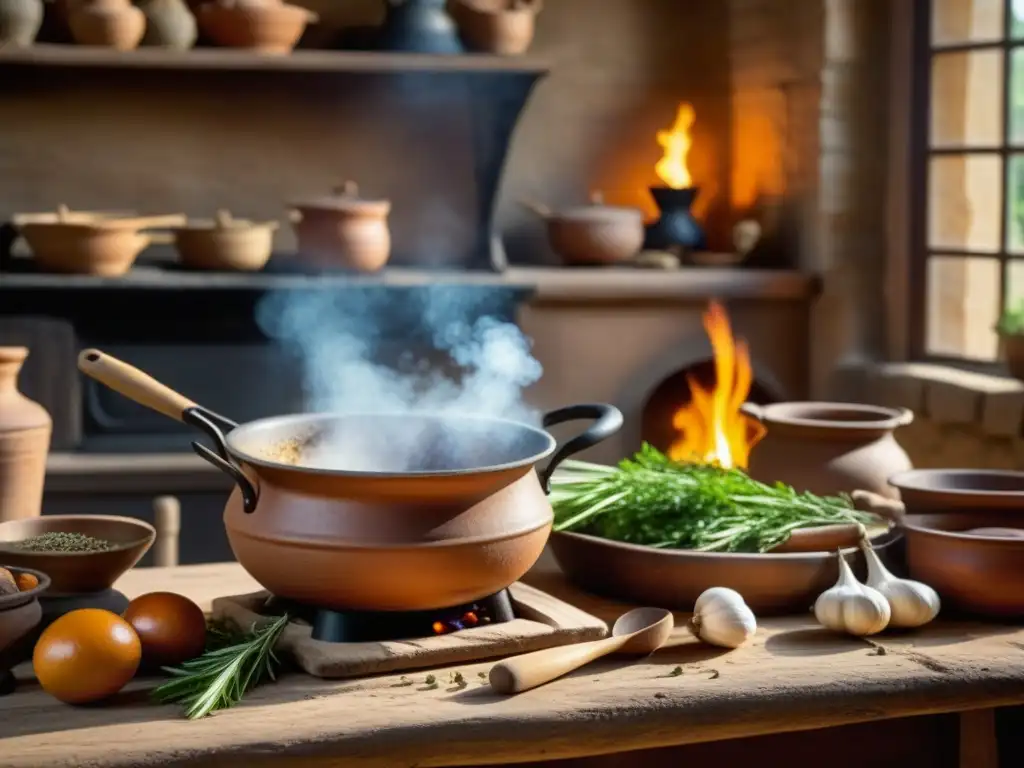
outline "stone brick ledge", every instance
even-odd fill
[[[914,411],[918,418],[937,426],[957,426],[993,438],[1021,438],[1024,434],[1024,383],[1012,378],[971,372],[934,364],[918,363],[887,363],[873,366],[864,378],[868,397],[872,402],[893,407],[907,407]]]

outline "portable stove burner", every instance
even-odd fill
[[[494,595],[474,602],[449,608],[424,611],[341,611],[321,609],[274,597],[267,598],[266,610],[276,613],[287,613],[312,625],[312,639],[328,642],[341,643],[413,639],[446,634],[482,625],[508,622],[516,618],[508,589],[504,589]]]

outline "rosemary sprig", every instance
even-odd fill
[[[201,656],[184,663],[178,668],[163,668],[172,678],[152,691],[153,698],[160,703],[184,703],[186,717],[191,720],[204,717],[216,711],[229,708],[238,703],[247,692],[267,679],[274,680],[280,662],[273,649],[290,620],[288,615],[283,615],[261,628],[254,628],[232,645],[220,645],[228,635],[221,626],[213,635],[214,645]]]
[[[823,497],[798,492],[783,483],[768,485],[754,480],[741,470],[699,463],[674,462],[647,443],[632,459],[623,460],[616,468],[572,460],[564,461],[552,478],[550,498],[555,512],[555,531],[576,531],[615,540],[654,547],[733,552],[764,552],[784,542],[795,529],[840,523],[877,524],[876,517],[854,509],[849,497]]]

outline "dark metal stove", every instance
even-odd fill
[[[516,618],[508,589],[504,589],[494,595],[468,604],[437,610],[401,612],[340,611],[321,609],[274,597],[267,598],[265,612],[278,615],[286,613],[311,625],[313,639],[329,642],[367,642],[414,639],[446,634],[476,626],[508,622]]]

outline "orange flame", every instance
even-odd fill
[[[673,415],[673,426],[679,433],[679,438],[669,447],[668,456],[675,461],[694,461],[717,464],[725,468],[747,468],[750,450],[765,436],[766,430],[759,422],[743,414],[740,409],[750,392],[752,381],[752,369],[747,342],[734,340],[729,320],[724,308],[718,302],[712,302],[703,316],[703,324],[711,342],[715,371],[715,385],[707,390],[692,376],[687,377],[692,400]]]
[[[690,131],[695,119],[695,111],[691,104],[684,103],[679,106],[675,122],[670,130],[658,131],[656,135],[657,141],[664,151],[663,156],[654,168],[658,176],[671,189],[689,188],[693,185],[691,175],[687,165],[687,158],[693,142]]]

